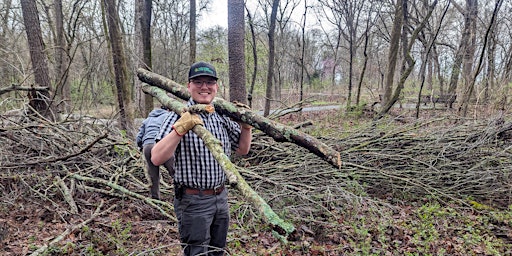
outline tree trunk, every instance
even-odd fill
[[[369,57],[368,54],[369,34],[370,26],[369,28],[370,20],[369,18],[367,21],[367,25],[365,29],[364,36],[365,41],[364,44],[363,52],[364,60],[361,72],[359,78],[357,87],[356,100],[356,105],[359,105],[360,103],[361,90],[363,85],[363,82],[366,71],[368,65],[368,61]]]
[[[449,1],[445,8],[434,35],[430,39],[425,46],[425,52],[422,59],[422,63],[420,69],[420,86],[417,99],[416,106],[416,118],[419,118],[419,112],[421,101],[422,93],[426,77],[425,76],[427,65],[430,71],[432,66],[428,61],[430,58],[430,53],[436,40],[440,30],[443,21],[450,5]],[[432,78],[431,77],[433,72],[429,72],[429,87],[432,87],[431,83]],[[430,95],[432,101],[432,95]]]
[[[3,7],[0,11],[0,45],[3,45],[7,46],[8,39],[7,35],[9,30],[9,26],[10,16],[12,5],[12,0],[4,0],[3,3]],[[4,79],[10,77],[11,72],[9,67],[6,65],[0,65],[0,76]],[[7,60],[8,58],[8,53],[1,51],[0,52],[0,59],[4,59]]]
[[[106,12],[110,48],[111,48],[115,79],[116,93],[120,117],[120,127],[127,131],[131,131],[133,119],[133,112],[131,104],[129,83],[127,77],[127,69],[126,58],[124,52],[122,39],[120,31],[120,21],[118,12],[115,4],[116,0],[104,0]]]
[[[197,46],[196,33],[196,17],[197,15],[196,0],[190,0],[190,11],[189,24],[190,28],[189,39],[189,63],[192,64],[196,62],[196,50]]]
[[[68,71],[70,59],[66,56],[69,56],[69,51],[64,37],[65,33],[64,28],[62,6],[62,0],[54,0],[55,22],[56,31],[55,56],[56,85],[56,91],[55,89],[56,98],[62,102],[58,103],[64,105],[60,108],[67,111],[68,113],[71,109],[71,95],[70,86],[68,82]]]
[[[252,47],[251,46],[254,61],[253,65],[254,65],[252,74],[251,83],[247,98],[248,98],[248,104],[251,108],[252,106],[252,102],[255,83],[258,70],[258,63],[257,46],[256,35],[255,33],[253,21],[250,12],[247,8],[247,5],[246,8],[248,20],[248,22],[250,29],[251,33],[251,37]]]
[[[437,76],[439,83],[439,90],[441,95],[444,95],[445,83],[444,85],[445,80],[443,75],[441,71],[441,65],[439,59],[440,57],[437,51],[437,49],[435,45],[433,47],[433,56],[434,72]]]
[[[49,74],[49,70],[47,62],[48,61],[44,51],[44,44],[40,25],[39,16],[37,9],[36,2],[31,0],[21,0],[21,3],[24,23],[30,51],[30,56],[35,79],[36,86],[49,88],[45,91],[39,91],[33,90],[28,93],[29,100],[29,105],[37,112],[43,116],[52,120],[56,120],[56,117],[52,110],[52,98],[50,97],[51,85]]]
[[[497,44],[497,40],[495,31],[496,27],[496,23],[495,21],[491,30],[491,34],[489,40],[489,47],[487,53],[487,63],[488,61],[487,70],[487,75],[485,76],[484,93],[484,102],[488,103],[490,94],[489,95],[490,90],[494,89],[495,85],[495,63]]]
[[[415,60],[411,56],[410,52],[417,38],[419,33],[423,30],[432,14],[434,9],[438,2],[439,1],[435,0],[430,7],[429,5],[428,13],[422,21],[420,25],[416,27],[414,31],[412,32],[411,37],[404,53],[404,63],[405,67],[402,68],[403,71],[399,80],[396,88],[391,98],[388,102],[385,103],[383,108],[374,119],[379,119],[383,117],[391,108],[399,98],[400,95],[406,81],[413,69],[415,64]],[[405,9],[399,8],[403,11]]]
[[[150,70],[152,69],[151,33],[152,1],[150,0],[135,0],[135,30],[136,38],[135,36],[136,51],[138,52],[138,56],[142,56],[142,58],[136,58],[137,62],[137,68],[144,68]],[[137,79],[134,80],[136,109],[137,116],[144,117],[148,115],[154,107],[153,96],[143,93],[141,89],[142,83]]]
[[[471,97],[473,93],[477,77],[481,70],[486,48],[488,43],[489,37],[494,27],[495,19],[501,7],[502,0],[497,0],[493,12],[491,19],[484,38],[482,49],[478,64],[472,77],[471,81],[463,95],[463,99],[459,108],[459,113],[462,112],[462,116],[466,117],[469,103]]]
[[[299,102],[303,102],[304,86],[304,72],[305,60],[304,62],[305,54],[305,46],[306,42],[305,38],[306,32],[305,34],[306,25],[307,11],[308,9],[307,0],[304,0],[304,6],[303,21],[301,29],[301,38],[302,40],[301,45],[301,49],[300,66],[301,68],[299,80],[300,88],[299,95],[300,93]]]
[[[275,48],[275,37],[274,39],[276,21],[277,13],[277,9],[279,5],[279,0],[273,0],[271,15],[270,20],[270,24],[268,36],[269,48],[269,54],[268,65],[267,76],[266,95],[264,111],[264,116],[268,116],[270,112],[271,105],[273,84],[274,70]]]
[[[464,12],[465,21],[464,23],[464,27],[460,43],[455,58],[450,79],[448,90],[447,94],[452,95],[456,95],[457,91],[457,87],[460,74],[461,67],[463,66],[466,72],[470,72],[472,64],[472,60],[473,56],[468,52],[470,51],[474,52],[474,40],[471,39],[475,36],[471,34],[474,33],[474,24],[472,23],[476,22],[476,15],[477,7],[476,9],[477,0],[466,0],[466,9]],[[451,107],[455,99],[455,98],[451,98],[448,104]],[[465,60],[464,67],[463,65],[464,59]],[[468,49],[473,49],[473,50],[468,51]]]
[[[403,16],[402,12],[404,11],[403,9],[402,0],[399,0],[395,7],[395,12],[394,16],[393,29],[391,33],[389,53],[388,56],[388,61],[386,77],[383,96],[381,104],[388,105],[391,97],[393,86],[395,72],[398,58],[398,54],[400,43],[400,37],[402,28]]]
[[[247,103],[245,64],[245,33],[244,10],[244,0],[228,0],[228,46],[229,68],[229,97],[230,101],[238,101],[243,103]]]

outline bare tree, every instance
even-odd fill
[[[44,52],[44,45],[36,2],[31,0],[21,0],[22,11],[26,34],[27,34],[28,44],[30,51],[30,56],[32,64],[32,69],[34,73],[35,81],[36,86],[45,87],[49,90],[39,91],[33,90],[29,92],[30,105],[32,108],[43,116],[52,120],[57,119],[52,110],[52,103],[50,95],[51,87],[47,57]]]
[[[354,75],[354,64],[356,57],[359,43],[364,35],[359,35],[358,31],[362,30],[359,27],[361,23],[362,15],[365,5],[368,1],[352,0],[345,1],[332,1],[332,3],[328,3],[328,1],[321,1],[330,8],[337,18],[336,21],[336,25],[339,32],[348,44],[348,81],[347,108],[351,107]],[[346,29],[343,29],[343,23]]]
[[[257,44],[256,37],[253,20],[250,11],[246,6],[247,15],[248,19],[248,24],[250,29],[251,35],[251,41],[252,45],[251,45],[253,60],[253,70],[251,80],[250,88],[247,97],[249,106],[252,107],[253,94],[255,85],[256,77],[258,70],[258,63]]]
[[[189,48],[190,46],[189,54],[189,63],[192,64],[196,62],[196,50],[197,46],[196,33],[196,25],[197,15],[196,0],[190,0],[190,4],[189,23],[190,27],[189,38]]]
[[[404,58],[401,76],[394,91],[392,91],[393,79],[390,79],[393,75],[395,68],[390,66],[387,70],[394,70],[392,74],[390,71],[388,71],[385,87],[385,90],[392,92],[390,99],[384,102],[384,106],[375,118],[376,119],[382,118],[391,108],[395,104],[402,92],[405,82],[415,66],[415,61],[411,55],[411,49],[419,34],[425,27],[432,14],[434,9],[438,2],[435,0],[432,5],[428,6],[428,12],[421,22],[412,33],[404,52]],[[396,64],[396,59],[392,60],[391,58],[397,58],[397,53],[400,46],[392,44],[398,44],[400,35],[397,35],[398,23],[402,23],[403,21],[397,21],[404,17],[401,12],[406,10],[405,7],[407,6],[404,2],[409,0],[399,0],[397,6],[396,5],[395,18],[392,35],[389,58],[390,63]]]
[[[10,31],[8,23],[9,19],[9,13],[11,12],[12,0],[5,0],[4,3],[4,8],[0,9],[0,45],[4,45],[7,46],[8,38],[8,32]],[[9,66],[7,65],[0,65],[0,77],[4,78],[9,77]],[[6,60],[8,59],[8,55],[4,51],[0,51],[0,58]]]
[[[368,16],[366,22],[366,27],[363,34],[364,41],[363,52],[364,59],[363,63],[359,77],[358,86],[357,84],[356,100],[355,104],[358,105],[360,104],[361,93],[363,82],[368,65],[369,57],[368,52],[370,37],[370,32],[371,28],[373,25],[374,21],[370,18],[373,11],[374,6],[372,4],[372,6],[368,11]]]
[[[434,32],[430,39],[426,41],[428,39],[424,38],[424,44],[425,48],[424,53],[422,57],[422,61],[420,69],[420,86],[417,99],[416,108],[416,118],[419,118],[419,112],[422,94],[423,89],[425,81],[425,73],[427,68],[429,56],[438,35],[440,31],[442,23],[450,5],[449,1],[445,8],[437,28]]]
[[[299,101],[303,102],[304,94],[304,65],[305,59],[304,61],[305,56],[306,38],[305,31],[306,27],[306,23],[307,13],[308,9],[307,0],[304,0],[304,12],[302,16],[301,37],[301,46],[300,67],[301,69],[300,74],[300,78],[299,76],[300,82],[299,81],[300,87],[299,95],[300,93]]]
[[[496,16],[500,9],[502,1],[500,0],[496,0],[495,5],[492,16],[485,34],[483,47],[482,48],[480,58],[472,78],[463,95],[463,99],[459,108],[459,114],[461,111],[463,116],[466,116],[471,95],[473,94],[474,89],[476,80],[481,70],[483,59],[484,61],[485,50],[489,40],[490,35],[494,27],[495,21]]]
[[[389,49],[387,69],[383,95],[381,103],[385,105],[389,105],[391,95],[393,91],[393,85],[395,73],[396,68],[398,60],[398,54],[400,43],[400,38],[403,25],[403,12],[407,10],[403,10],[403,1],[407,0],[398,0],[397,4],[395,5],[395,9],[393,25],[390,41],[389,45],[390,45]]]
[[[330,3],[331,1],[321,1],[322,7],[320,13],[317,14],[317,16],[322,16],[332,25],[336,27],[335,33],[331,33],[322,26],[322,29],[326,37],[326,46],[329,47],[329,51],[325,51],[324,69],[330,69],[328,73],[323,74],[329,76],[331,84],[331,88],[335,88],[335,81],[336,75],[338,68],[338,64],[340,56],[340,50],[342,43],[342,33],[343,29],[341,19],[342,21],[341,12],[339,11],[334,11],[332,4],[340,2],[338,1],[332,1],[334,3]]]
[[[59,104],[64,103],[63,108],[68,112],[71,108],[71,93],[70,86],[68,81],[69,59],[69,50],[65,40],[64,19],[62,9],[62,0],[54,0],[55,24],[56,35],[55,38],[55,65],[56,81],[55,92],[57,99],[62,100]]]
[[[229,69],[229,83],[230,101],[238,101],[243,103],[247,103],[246,81],[245,68],[245,38],[244,5],[244,0],[228,0],[228,47]]]
[[[150,70],[152,69],[151,33],[152,1],[150,0],[135,0],[135,32],[136,36],[135,39],[137,55],[137,68],[144,68]],[[151,95],[143,93],[141,89],[142,83],[139,79],[135,79],[135,93],[136,111],[138,116],[147,116],[153,108],[153,98]]]
[[[107,23],[109,38],[109,44],[111,48],[114,72],[117,99],[120,116],[120,127],[128,131],[131,131],[133,126],[133,112],[130,97],[130,88],[127,75],[127,66],[122,39],[120,31],[120,26],[119,15],[115,4],[116,0],[104,0],[103,3],[105,4]]]
[[[279,5],[279,0],[273,0],[271,15],[270,20],[270,25],[268,35],[269,48],[268,65],[267,79],[266,90],[266,95],[264,111],[264,116],[268,116],[270,112],[272,95],[273,83],[274,70],[275,48],[275,43],[274,39],[277,13],[277,9]]]
[[[466,0],[466,9],[464,10],[455,2],[451,0],[452,4],[456,6],[458,10],[462,10],[464,17],[464,27],[458,50],[457,51],[453,65],[447,94],[452,95],[456,95],[458,82],[460,74],[461,67],[462,65],[464,77],[466,82],[469,82],[475,50],[475,31],[477,12],[478,11],[477,4],[477,0]],[[451,106],[455,99],[453,96],[450,100],[449,105]]]

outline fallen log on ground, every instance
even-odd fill
[[[295,227],[291,224],[281,219],[272,209],[247,183],[240,174],[237,169],[242,167],[236,167],[224,153],[220,142],[207,129],[200,125],[196,125],[192,130],[194,132],[205,142],[205,144],[222,167],[225,172],[232,187],[236,187],[242,194],[246,198],[247,198],[260,213],[264,220],[273,227],[273,229],[281,235],[287,237],[295,231]],[[168,107],[173,111],[180,114],[186,109],[186,105],[170,98],[163,89],[145,84],[142,88],[144,92],[148,93],[159,100],[164,105]]]
[[[292,142],[307,149],[311,152],[320,157],[337,168],[341,168],[342,163],[339,152],[333,149],[312,136],[296,129],[287,126],[262,116],[252,111],[239,107],[228,101],[216,97],[213,102],[215,108],[219,113],[227,115],[235,120],[247,123],[260,130],[274,139],[279,142]],[[181,99],[188,100],[190,95],[186,88],[178,83],[158,74],[139,68],[137,74],[140,80],[150,85],[158,87],[166,91],[171,93]]]

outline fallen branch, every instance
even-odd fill
[[[219,141],[205,128],[198,125],[193,128],[193,130],[205,143],[221,166],[222,166],[227,175],[234,175],[237,183],[230,183],[230,185],[237,188],[258,210],[263,217],[264,220],[275,228],[278,233],[288,236],[294,232],[295,228],[292,224],[288,223],[281,219],[261,197],[250,187],[237,170],[237,168],[224,153]],[[173,111],[179,114],[181,114],[185,108],[185,105],[168,97],[165,91],[159,88],[145,84],[142,88],[143,91],[150,94],[157,99],[164,105],[168,107]]]
[[[13,91],[47,91],[50,89],[47,87],[33,87],[35,86],[27,87],[23,87],[15,84],[11,84],[13,85],[4,88],[0,88],[0,95]]]
[[[165,216],[175,223],[178,220],[173,216],[169,214],[163,209],[154,202],[160,203],[170,209],[172,207],[169,203],[158,200],[153,199],[140,195],[125,188],[117,184],[104,180],[97,178],[93,178],[87,177],[77,174],[71,174],[70,177],[78,180],[102,184],[107,186],[129,196],[136,198],[145,202],[157,209]]]
[[[72,193],[63,180],[58,176],[55,177],[57,178],[55,178],[62,191],[63,196],[65,200],[69,205],[71,210],[71,213],[76,214],[78,213],[78,208],[73,198]]]
[[[312,136],[296,129],[279,123],[246,109],[238,107],[231,103],[220,98],[215,98],[213,102],[216,110],[220,113],[228,116],[236,120],[249,124],[270,136],[275,140],[279,142],[292,142],[307,149],[311,152],[320,157],[337,168],[341,168],[342,164],[339,152],[328,146]],[[191,96],[185,87],[165,77],[141,68],[138,68],[137,73],[140,80],[150,85],[158,87],[184,100],[188,100]]]

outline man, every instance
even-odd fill
[[[155,136],[159,133],[160,127],[169,112],[165,106],[160,107],[162,108],[155,109],[151,111],[146,119],[142,123],[139,129],[139,131],[136,137],[136,142],[138,147],[142,151],[146,161],[147,171],[149,175],[150,179],[150,194],[153,199],[160,199],[160,193],[159,188],[160,178],[159,165],[154,165],[151,161],[151,151],[155,143]],[[174,163],[174,159],[173,157],[166,161],[163,165],[168,171],[171,177],[175,176],[174,175],[173,165]]]
[[[229,208],[227,200],[227,189],[224,185],[226,181],[226,177],[222,168],[215,159],[202,140],[193,132],[187,132],[196,125],[202,125],[220,141],[226,155],[230,156],[233,151],[240,155],[244,155],[249,152],[251,141],[251,126],[247,124],[234,122],[229,117],[220,115],[216,112],[210,113],[191,114],[187,111],[180,116],[171,111],[163,124],[152,152],[152,158],[153,164],[158,165],[163,163],[173,156],[175,157],[175,174],[174,178],[175,192],[174,207],[178,220],[179,232],[185,255],[223,255],[229,224]],[[197,62],[190,67],[187,88],[191,95],[187,105],[202,104],[211,104],[218,91],[217,76],[215,68],[210,64],[203,62]]]

